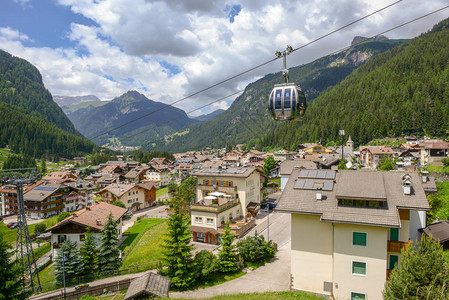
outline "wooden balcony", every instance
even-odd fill
[[[220,205],[204,205],[197,203],[196,203],[191,206],[191,210],[194,211],[203,211],[208,212],[219,213],[235,206],[240,204],[240,199],[233,199],[235,200],[231,200],[224,204]]]
[[[386,272],[386,279],[388,282],[391,272],[393,271],[391,269],[387,269]]]
[[[404,247],[406,250],[409,244],[408,242],[394,241],[388,240],[387,243],[387,251],[390,252],[397,253],[401,253],[401,251]]]
[[[246,222],[245,223],[244,219],[241,219],[237,221],[233,221],[229,224],[231,229],[231,231],[234,235],[238,237],[242,235],[248,231],[250,229],[256,225],[255,223],[255,219],[254,218],[250,220]],[[219,234],[223,234],[225,230],[225,225],[221,225],[223,226],[218,227],[218,230]]]
[[[237,192],[237,186],[229,186],[211,185],[204,185],[200,184],[196,187],[198,187],[198,189],[205,191],[216,191],[228,193],[233,193]]]

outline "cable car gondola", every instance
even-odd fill
[[[288,83],[288,71],[286,68],[286,55],[290,54],[293,51],[290,45],[282,54],[278,50],[276,53],[276,57],[283,57],[283,75],[285,79],[285,83],[281,84],[276,84],[270,94],[268,106],[270,112],[274,120],[294,120],[303,116],[306,110],[307,105],[305,96],[300,87],[294,83]]]

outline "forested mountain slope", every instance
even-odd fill
[[[324,143],[338,140],[338,129],[344,129],[357,144],[363,144],[375,138],[390,136],[401,136],[406,134],[425,135],[437,137],[447,137],[449,125],[449,18],[434,26],[433,30],[387,52],[377,56],[355,71],[339,84],[325,92],[310,105],[304,119],[299,123],[283,123],[256,142],[259,148],[267,146],[276,146],[293,148],[300,142],[320,140]]]
[[[41,75],[37,68],[25,60],[14,56],[4,51],[0,50],[0,102],[4,103],[22,108],[27,113],[32,113],[41,117],[55,124],[60,128],[68,132],[81,136],[59,106],[53,100],[52,96],[48,90],[44,87]]]
[[[9,146],[14,153],[28,154],[35,157],[39,157],[44,154],[72,157],[82,153],[89,153],[94,149],[95,145],[80,134],[58,106],[52,99],[51,94],[43,86],[41,74],[35,67],[26,61],[12,56],[8,53],[0,50],[0,147]]]
[[[168,144],[164,140],[152,141],[144,145],[144,149],[162,149],[166,151],[180,152],[188,150],[198,150],[208,147],[222,147],[227,144],[234,145],[240,143],[255,143],[257,138],[261,138],[265,133],[273,131],[282,124],[272,121],[267,109],[267,102],[268,96],[274,84],[283,83],[283,78],[280,72],[275,74],[270,74],[259,80],[248,85],[242,95],[236,99],[229,109],[218,117],[208,121],[191,125],[188,134],[176,136]],[[405,41],[402,40],[371,40],[355,46],[336,54],[327,56],[308,64],[296,67],[290,69],[290,81],[299,84],[305,93],[308,101],[314,100],[318,95],[329,87],[338,83],[373,56],[399,45]]]
[[[120,128],[108,134],[92,140],[99,145],[108,144],[108,140],[118,138],[123,145],[136,146],[141,145],[142,141],[155,139],[159,137],[162,138],[186,127],[196,121],[189,118],[183,110],[169,106],[163,103],[150,100],[143,95],[135,91],[128,91],[128,92],[98,107],[92,106],[76,110],[72,112],[67,112],[68,116],[78,130],[85,135],[90,138],[133,120],[137,119],[150,113],[152,114]],[[167,121],[175,120],[171,122]]]

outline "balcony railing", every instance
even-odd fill
[[[237,191],[237,186],[229,186],[211,185],[205,185],[199,184],[198,187],[198,189],[205,191],[217,191],[222,192],[233,193]]]
[[[233,222],[230,223],[231,232],[237,237],[242,235],[257,224],[255,224],[255,219],[252,219],[246,222],[243,221],[243,218],[242,220]],[[223,226],[218,227],[218,230],[219,234],[223,234],[225,230],[225,225],[221,225]]]
[[[394,241],[388,240],[387,243],[387,251],[390,252],[397,253],[401,253],[401,249],[405,248],[406,250],[409,244],[408,242]]]
[[[240,199],[235,199],[229,201],[224,204],[220,205],[201,205],[203,204],[196,203],[191,206],[191,210],[199,211],[203,211],[219,213],[221,212],[237,205],[240,203]]]

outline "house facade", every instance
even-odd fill
[[[34,186],[24,194],[24,199],[25,213],[28,217],[35,218],[46,218],[57,215],[65,210],[66,200],[67,197],[70,193],[71,189],[67,186],[63,184],[53,184],[46,182],[40,182]]]
[[[99,202],[85,208],[75,213],[69,217],[55,225],[45,231],[51,233],[51,250],[54,259],[58,254],[57,250],[61,248],[62,243],[66,240],[76,243],[76,247],[79,249],[83,242],[87,228],[90,227],[92,232],[97,239],[99,241],[102,230],[107,221],[109,214],[112,214],[113,221],[117,222],[117,230],[119,240],[122,235],[122,218],[127,210],[104,202]]]
[[[152,181],[156,183],[161,187],[166,186],[170,183],[171,171],[167,166],[163,165],[159,165],[153,164],[147,169],[146,178],[146,180],[148,180]]]
[[[449,143],[447,142],[425,142],[421,147],[420,155],[421,160],[421,164],[424,165],[431,164],[437,162],[441,162],[442,159],[448,157],[449,151]]]
[[[431,210],[417,173],[389,172],[369,172],[346,170],[331,171],[317,170],[294,170],[275,210],[290,213],[292,222],[291,263],[292,288],[334,297],[334,299],[382,299],[382,293],[387,279],[394,266],[401,263],[400,257],[401,249],[408,246],[409,241],[417,238],[419,229],[426,226],[426,211]]]
[[[98,192],[98,196],[102,197],[102,200],[108,203],[112,203],[116,201],[120,201],[125,205],[128,210],[132,211],[136,211],[154,205],[156,189],[156,185],[142,184],[120,184],[114,183],[104,188]]]
[[[394,157],[395,153],[393,149],[391,147],[387,146],[361,146],[360,149],[360,163],[364,166],[373,168],[377,168],[378,165],[380,165],[383,159],[388,158],[390,159]]]

